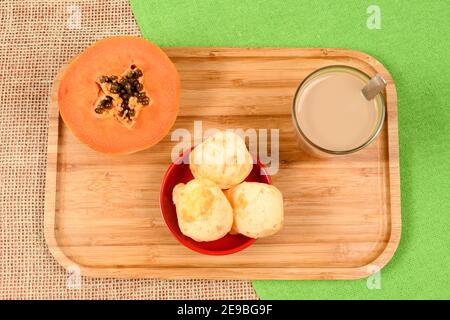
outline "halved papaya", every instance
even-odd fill
[[[66,124],[80,141],[98,152],[117,154],[124,154],[136,152],[152,146],[166,136],[176,120],[179,107],[180,81],[175,66],[163,51],[156,45],[144,39],[130,36],[119,36],[98,41],[76,57],[67,67],[60,77],[57,92],[60,115]]]

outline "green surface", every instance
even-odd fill
[[[381,272],[381,289],[369,290],[366,285],[366,279],[351,281],[255,281],[254,286],[261,299],[407,299],[450,298],[450,154],[449,149],[450,129],[450,1],[395,1],[391,0],[351,1],[303,1],[299,0],[249,1],[239,0],[217,1],[146,1],[131,0],[132,8],[143,35],[162,46],[224,46],[247,47],[340,47],[360,50],[372,55],[381,61],[391,73],[396,83],[398,92],[402,219],[403,226],[401,243],[393,259]],[[381,29],[369,30],[366,25],[368,7],[376,3],[381,9]]]

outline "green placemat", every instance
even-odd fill
[[[255,281],[254,286],[261,299],[389,299],[450,298],[450,150],[449,146],[450,134],[450,1],[396,1],[392,0],[352,1],[303,1],[299,0],[247,1],[243,0],[209,1],[157,1],[131,0],[132,10],[144,36],[162,46],[224,46],[247,47],[342,47],[364,51],[378,58],[388,69],[396,82],[398,94],[401,180],[402,216],[403,226],[401,243],[393,259],[381,272],[381,289],[368,289],[366,279],[351,281]],[[377,24],[372,18],[376,13],[371,5],[377,5],[380,10],[381,20],[380,29],[369,29]]]

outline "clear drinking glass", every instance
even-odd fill
[[[328,66],[315,71],[305,78],[299,86],[293,99],[292,116],[294,126],[297,134],[300,147],[307,152],[315,156],[324,157],[349,154],[365,148],[377,137],[383,125],[385,116],[385,99],[383,94],[381,93],[371,100],[366,100],[360,91],[369,81],[370,77],[360,70],[346,66]],[[340,142],[333,145],[333,139]],[[355,136],[351,135],[353,129]],[[349,144],[344,140],[349,139]]]

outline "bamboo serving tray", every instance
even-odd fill
[[[176,66],[181,78],[181,102],[179,115],[174,128],[187,128],[192,132],[195,120],[203,120],[203,131],[209,128],[280,129],[280,161],[278,174],[272,176],[273,184],[282,191],[285,203],[285,221],[283,229],[276,235],[258,240],[250,247],[238,253],[225,256],[209,256],[193,252],[177,242],[164,223],[159,206],[159,191],[162,178],[171,161],[170,153],[176,142],[172,142],[169,135],[157,145],[145,151],[123,156],[111,156],[98,153],[81,144],[60,120],[54,92],[50,104],[45,212],[45,234],[48,246],[56,260],[67,269],[78,267],[82,275],[100,277],[246,279],[351,279],[363,277],[379,270],[391,259],[399,242],[401,231],[396,90],[392,78],[383,66],[372,57],[360,52],[338,49],[270,49],[210,48],[165,48]],[[345,65],[358,68],[370,75],[381,73],[388,83],[385,94],[387,111],[385,123],[379,137],[367,148],[349,156],[326,159],[318,159],[305,155],[297,146],[291,115],[293,95],[300,82],[314,70],[329,65]]]

